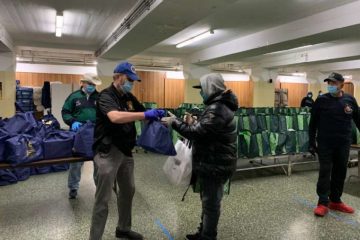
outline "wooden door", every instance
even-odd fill
[[[343,90],[344,92],[351,95],[352,96],[354,96],[354,86],[352,82],[346,82],[344,85]]]

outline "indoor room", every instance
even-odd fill
[[[360,99],[360,0],[262,0],[258,1],[240,0],[106,0],[102,1],[0,0],[0,239],[69,240],[131,239],[164,240],[255,240],[259,239],[300,240],[360,240],[360,115],[358,103]]]

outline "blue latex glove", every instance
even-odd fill
[[[150,120],[159,120],[163,117],[165,116],[165,112],[164,110],[156,109],[153,109],[145,111],[145,119]]]
[[[75,132],[78,130],[79,130],[80,126],[81,128],[82,123],[76,121],[72,123],[71,130]]]

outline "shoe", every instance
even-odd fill
[[[76,199],[77,195],[77,190],[76,189],[72,189],[71,191],[70,189],[69,195],[69,199]]]
[[[189,240],[200,240],[200,233],[198,232],[194,234],[190,234],[186,235],[186,238],[184,239]]]
[[[329,207],[330,209],[335,210],[346,213],[350,213],[350,214],[355,212],[355,210],[351,207],[342,202],[330,202]]]
[[[131,230],[129,231],[121,231],[117,229],[116,230],[116,238],[124,238],[134,240],[142,240],[144,239],[142,235],[136,232]]]
[[[317,216],[322,217],[326,215],[328,213],[329,209],[327,206],[320,204],[318,204],[316,208],[314,210],[314,214]]]

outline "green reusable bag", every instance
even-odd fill
[[[266,131],[267,129],[266,118],[264,114],[258,114],[256,115],[257,125],[257,130],[260,131]]]
[[[309,135],[308,131],[298,131],[296,132],[297,142],[297,153],[304,153],[308,152],[309,146]]]
[[[239,131],[249,131],[252,133],[258,132],[257,131],[258,129],[256,117],[255,115],[242,115],[238,117],[240,118],[239,119],[238,124]]]
[[[286,151],[289,155],[290,154],[296,153],[297,149],[296,135],[296,131],[292,130],[290,130],[286,132],[287,137],[285,147],[286,147]]]
[[[309,129],[310,114],[300,114],[296,116],[297,118],[298,130],[303,131],[308,131]]]
[[[279,116],[277,115],[266,115],[265,117],[267,126],[267,130],[271,132],[278,132],[279,130]]]
[[[248,157],[249,155],[250,141],[251,137],[251,133],[248,131],[243,131],[239,133],[238,140],[238,157],[241,158]]]
[[[285,146],[287,138],[287,135],[284,133],[271,132],[269,135],[269,139],[270,143],[271,154],[275,156],[276,155],[280,155],[288,153],[286,151],[286,150]]]

